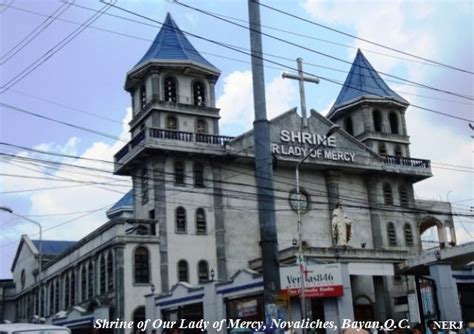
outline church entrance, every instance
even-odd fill
[[[371,302],[370,299],[364,296],[360,296],[362,297],[357,298],[355,302],[354,309],[354,317],[356,321],[375,321],[373,307]]]
[[[322,298],[312,298],[311,301],[311,312],[312,318],[311,316],[312,321],[315,321],[320,320],[323,324],[325,320],[324,313],[324,305],[323,303],[324,299]],[[323,327],[322,329],[316,329],[315,333],[319,334],[323,334],[327,332],[326,331]]]

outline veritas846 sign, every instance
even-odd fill
[[[343,295],[343,289],[341,273],[341,269],[339,264],[326,264],[322,265],[312,265],[304,266],[303,268],[305,280],[304,284],[305,290],[305,297],[309,298],[316,297],[337,297]],[[291,296],[300,294],[301,289],[300,274],[300,269],[299,265],[294,267],[281,267],[280,271],[281,289]]]

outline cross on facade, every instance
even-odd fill
[[[299,85],[301,105],[301,110],[303,121],[303,126],[308,128],[308,123],[306,111],[306,104],[305,97],[304,82],[312,82],[318,84],[320,80],[317,76],[304,75],[303,68],[303,62],[302,58],[297,58],[298,73],[297,75],[290,73],[284,72],[282,75],[283,78],[293,79],[299,81]]]

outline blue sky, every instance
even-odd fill
[[[111,8],[107,13],[144,21],[145,25],[104,15],[58,52],[18,83],[0,96],[2,102],[65,121],[124,138],[129,138],[128,129],[122,125],[130,105],[130,96],[123,89],[126,74],[145,53],[160,26]],[[311,20],[424,57],[473,71],[473,1],[336,1],[305,1],[263,1],[268,4]],[[466,123],[410,107],[407,112],[408,131],[411,138],[411,156],[439,162],[439,169],[433,167],[434,177],[415,186],[419,198],[450,199],[460,213],[472,206],[472,173],[444,169],[446,164],[472,166],[470,140],[471,131]],[[351,62],[358,46],[377,70],[465,95],[474,95],[473,76],[422,62],[294,19],[262,8],[262,25],[296,33],[300,36],[266,28],[265,32]],[[0,108],[0,141],[59,152],[109,160],[124,143]],[[81,187],[0,195],[0,203],[39,221],[49,228],[114,203],[129,186],[126,179],[118,178],[118,192],[95,187]],[[189,38],[191,42],[207,59],[222,71],[216,94],[221,113],[221,133],[228,135],[236,135],[250,128],[253,116],[249,57],[201,40]],[[246,48],[250,45],[248,31],[166,1],[132,1],[118,0],[118,5],[161,22],[169,11],[181,29],[216,40]],[[0,86],[2,86],[89,18],[95,12],[71,5],[63,14],[26,47],[0,66]],[[0,44],[2,56],[62,5],[60,1],[41,1],[3,0],[9,7],[0,7]],[[472,101],[392,81],[384,77],[389,85],[413,104],[472,119],[473,113]],[[343,82],[350,65],[264,37],[264,52],[292,59],[303,57],[306,71]],[[268,63],[266,74],[268,114],[275,116],[298,104],[296,83],[280,78],[282,70]],[[35,234],[35,226],[0,213],[0,251],[4,255],[0,261],[0,277],[7,277],[17,241],[22,233]],[[45,239],[75,240],[106,221],[104,209],[45,233]],[[317,85],[306,85],[307,105],[325,114],[336,98],[341,86],[324,81]],[[91,178],[61,170],[46,170],[1,157],[0,172],[30,176],[44,176],[44,171],[56,177]],[[184,1],[194,6],[242,20],[247,20],[247,2],[235,1]],[[40,180],[3,177],[0,181],[1,192],[8,191],[70,185],[65,183]],[[464,241],[472,240],[474,220],[465,219],[457,224],[458,238]],[[75,4],[99,10],[102,5],[99,1],[76,0]],[[0,151],[32,157],[31,153],[0,147]],[[294,61],[275,60],[294,67]],[[98,168],[111,168],[106,164],[96,164]],[[89,116],[83,112],[95,114],[102,118]],[[76,213],[51,217],[59,213]],[[65,158],[68,163],[79,163]],[[314,65],[334,68],[325,69]]]

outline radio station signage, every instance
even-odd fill
[[[304,279],[305,297],[309,298],[326,297],[338,297],[343,295],[343,289],[341,269],[340,264],[320,264],[304,266],[303,268],[305,280]],[[301,274],[299,266],[295,266],[291,267],[280,267],[281,290],[289,296],[299,296],[301,291]]]
[[[325,135],[316,134],[312,133],[282,129],[280,132],[280,143],[272,143],[272,153],[281,156],[293,156],[302,158],[308,154],[312,147],[321,144],[321,146],[310,155],[310,158],[317,159],[322,159],[347,162],[353,163],[355,158],[355,153],[342,150],[337,147],[335,136],[330,136],[326,139]]]

